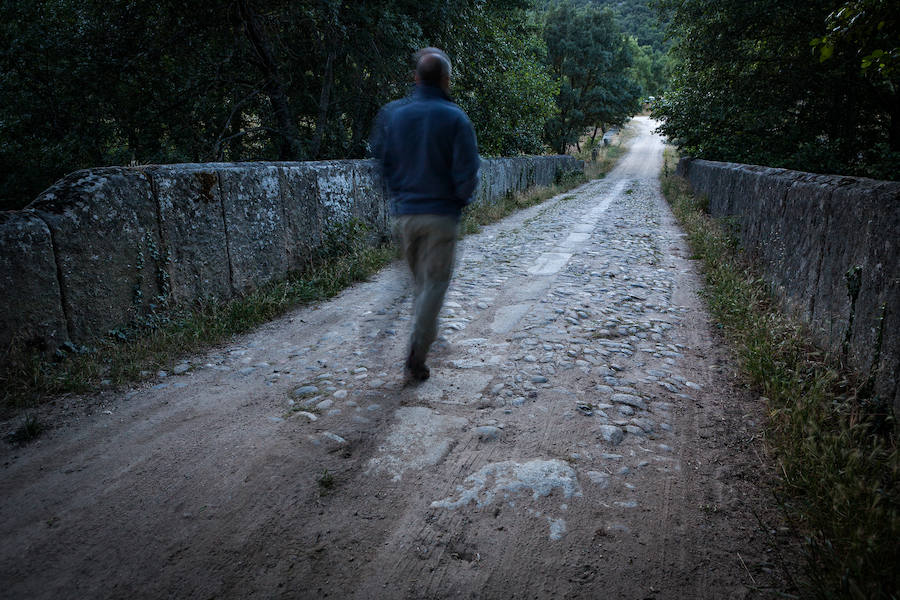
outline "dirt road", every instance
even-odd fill
[[[0,584],[5,598],[762,598],[783,586],[775,540],[785,535],[772,508],[759,436],[763,409],[756,399],[734,387],[731,365],[697,296],[698,278],[682,237],[658,191],[662,144],[649,120],[639,117],[629,152],[613,173],[466,238],[442,318],[443,341],[431,359],[432,378],[420,387],[403,387],[402,362],[409,318],[406,272],[399,263],[327,303],[296,312],[207,355],[195,357],[172,374],[129,392],[58,401],[50,410],[60,425],[27,448],[2,447],[0,484]]]

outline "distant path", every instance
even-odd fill
[[[733,388],[728,353],[717,347],[707,315],[697,297],[698,281],[685,244],[658,190],[662,143],[648,118],[637,118],[631,149],[611,174],[466,238],[441,325],[446,338],[431,361],[432,378],[419,388],[402,388],[402,357],[410,319],[404,268],[397,264],[325,304],[301,309],[192,362],[192,371],[122,395],[107,393],[99,400],[62,400],[50,409],[64,424],[27,448],[0,450],[0,580],[5,598],[629,598],[768,598],[780,574],[769,531],[781,536],[767,491],[758,484],[765,471],[758,438],[763,406]]]

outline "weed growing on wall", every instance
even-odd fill
[[[703,201],[694,197],[686,181],[674,175],[674,153],[667,148],[662,190],[688,237],[694,256],[702,262],[705,281],[704,298],[710,311],[733,346],[749,382],[766,398],[769,412],[766,439],[782,476],[777,494],[788,517],[806,543],[808,593],[819,598],[895,598],[900,585],[900,463],[893,417],[884,403],[861,397],[867,387],[861,378],[844,370],[839,361],[812,346],[801,327],[777,311],[765,285],[741,256],[735,237],[703,210]]]

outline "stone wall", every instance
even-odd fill
[[[807,323],[820,344],[830,351],[843,357],[865,376],[875,376],[875,388],[881,397],[893,402],[895,413],[900,415],[900,195],[900,183],[839,176],[828,176],[757,166],[684,159],[678,164],[678,172],[689,180],[696,193],[707,196],[712,216],[734,218],[743,244],[781,300],[784,309]]]
[[[327,228],[355,217],[369,225],[373,242],[389,236],[389,209],[374,161],[330,161],[297,163],[182,164],[126,168],[100,168],[72,173],[48,189],[23,211],[0,212],[0,284],[4,290],[0,316],[0,345],[31,343],[51,349],[69,341],[80,345],[145,315],[163,303],[186,304],[202,299],[226,300],[302,267],[321,243]],[[508,193],[550,184],[563,172],[581,170],[583,165],[568,155],[483,160],[477,202],[494,202]]]

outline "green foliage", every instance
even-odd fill
[[[777,166],[817,172],[853,174],[894,180],[900,172],[900,101],[896,79],[873,78],[860,71],[859,58],[851,53],[834,53],[830,60],[821,61],[809,42],[820,35],[835,5],[834,0],[753,0],[725,4],[699,0],[661,0],[661,5],[672,18],[673,51],[677,59],[672,88],[654,114],[664,120],[661,130],[684,152],[701,158]]]
[[[671,59],[668,54],[671,43],[666,38],[666,22],[660,20],[661,15],[648,0],[570,0],[577,7],[592,7],[598,9],[608,9],[613,13],[617,26],[629,39],[630,52],[633,57],[633,64],[628,73],[629,77],[641,86],[643,96],[662,96],[666,90],[671,73]],[[540,3],[546,9],[557,2],[548,0]]]
[[[820,62],[832,59],[836,51],[840,54],[851,54],[859,59],[861,70],[889,82],[900,66],[900,37],[897,32],[900,27],[900,8],[890,0],[849,0],[828,15],[826,19],[824,36],[811,39],[811,45],[818,48]]]
[[[540,153],[542,123],[553,111],[557,87],[543,62],[543,42],[529,20],[525,1],[429,0],[421,2],[310,0],[235,0],[228,2],[197,0],[188,6],[149,0],[5,0],[0,6],[0,200],[0,209],[20,208],[68,171],[113,164],[261,160],[306,160],[362,157],[377,108],[406,94],[411,83],[411,54],[418,48],[432,44],[448,50],[458,74],[454,91],[470,113],[485,154]]]
[[[21,425],[12,433],[8,437],[8,441],[13,444],[21,446],[25,445],[34,440],[41,435],[45,429],[45,425],[33,414],[26,414]]]
[[[575,7],[592,7],[598,9],[608,9],[613,13],[616,21],[622,31],[627,35],[636,39],[640,45],[649,46],[654,53],[664,54],[668,51],[670,43],[666,38],[666,27],[668,23],[659,19],[663,16],[654,8],[652,0],[570,0]],[[559,0],[537,0],[535,4],[546,10],[557,4]]]
[[[639,46],[636,38],[630,36],[626,39],[633,62],[626,72],[629,78],[640,86],[642,97],[654,96],[658,97],[663,95],[667,90],[672,66],[672,62],[669,56],[658,51],[647,45]]]
[[[458,52],[456,76],[452,92],[455,99],[466,112],[476,127],[480,154],[491,156],[511,156],[519,153],[540,154],[544,151],[542,136],[544,122],[558,111],[555,102],[559,87],[544,63],[545,48],[538,27],[531,22],[508,16],[492,16],[486,13],[480,13],[475,23],[466,23],[474,30],[469,32],[458,31],[456,47]],[[477,36],[477,42],[473,43],[472,36]]]
[[[684,180],[671,175],[662,179],[662,189],[687,235],[696,257],[701,261],[706,285],[703,294],[711,312],[734,347],[748,380],[765,396],[768,406],[767,443],[774,453],[781,473],[782,506],[804,540],[807,563],[806,596],[819,598],[894,598],[899,585],[897,565],[900,559],[900,460],[889,407],[866,395],[866,386],[857,375],[844,371],[840,362],[810,345],[801,328],[777,311],[766,287],[740,253],[733,237],[704,211]]]
[[[591,3],[600,8],[608,8],[612,10],[621,29],[628,35],[635,38],[641,46],[649,46],[651,51],[661,56],[668,51],[670,43],[666,38],[666,27],[668,23],[660,20],[660,14],[653,7],[649,0],[591,0]]]
[[[317,479],[317,482],[322,492],[326,492],[334,488],[335,482],[334,475],[325,468]]]
[[[545,136],[549,145],[558,153],[565,153],[570,145],[577,145],[587,127],[604,128],[609,125],[620,124],[639,110],[638,101],[641,91],[639,86],[628,77],[627,71],[631,65],[632,57],[626,38],[617,28],[611,11],[597,9],[590,6],[576,7],[572,2],[562,2],[553,6],[546,15],[543,35],[547,48],[547,62],[560,87],[557,103],[560,114],[548,120],[545,126]]]

